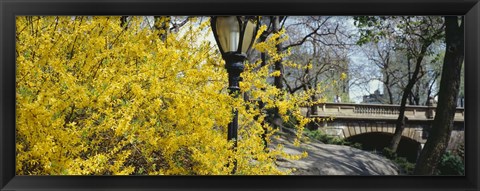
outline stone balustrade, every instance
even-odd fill
[[[390,119],[394,120],[398,118],[399,111],[400,107],[399,105],[377,104],[364,104],[342,103],[322,103],[316,105],[317,109],[316,113],[309,113],[308,107],[302,107],[302,114],[307,115],[311,117],[321,117],[344,118],[375,119]],[[405,109],[405,116],[410,120],[418,120],[422,121],[429,120],[433,120],[435,113],[436,106],[427,106],[407,105]],[[457,108],[454,120],[457,121],[464,121],[464,108]]]

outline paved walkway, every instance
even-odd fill
[[[294,168],[298,169],[292,175],[398,175],[396,166],[389,160],[381,156],[365,151],[346,146],[333,145],[310,141],[309,143],[302,143],[300,147],[295,147],[292,143],[293,141],[282,135],[279,140],[274,140],[274,143],[283,143],[285,146],[285,152],[292,154],[299,154],[306,150],[308,154],[308,157],[295,161],[285,159],[281,159],[276,162],[279,168]]]

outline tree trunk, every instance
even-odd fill
[[[391,88],[389,87],[385,88],[387,89],[389,100],[389,104],[394,104],[393,94]]]
[[[262,127],[264,132],[263,132],[261,137],[262,137],[263,142],[264,146],[264,150],[268,150],[268,143],[267,139],[268,129],[264,126],[265,121],[262,121]],[[261,52],[260,54],[262,62],[261,63],[261,67],[265,67],[266,65],[267,56],[265,52]],[[262,114],[263,112],[265,105],[263,101],[261,100],[260,99],[259,106],[259,110],[260,110]],[[264,42],[266,40],[267,36],[262,34],[262,35],[260,38],[260,42]],[[266,91],[264,90],[266,89],[262,88],[263,91]]]
[[[399,116],[396,122],[396,126],[394,134],[390,143],[389,148],[392,152],[396,152],[401,139],[405,124],[408,119],[405,116],[405,109],[407,100],[410,96],[413,88],[418,79],[418,75],[420,70],[422,61],[427,50],[431,43],[430,41],[426,41],[428,42],[423,42],[420,54],[419,55],[416,60],[415,70],[409,79],[408,83],[404,91],[402,96],[401,103],[399,111]]]
[[[388,96],[388,103],[390,104],[394,104],[393,101],[393,95],[390,85],[391,84],[390,79],[390,75],[387,74],[387,72],[385,72],[386,80],[385,79],[385,84],[384,88],[386,89]]]
[[[401,103],[399,110],[399,117],[397,118],[395,131],[390,144],[389,148],[392,152],[396,152],[397,149],[400,142],[401,138],[404,128],[404,126],[406,122],[405,112],[405,108],[407,100],[409,93],[408,86],[409,88],[410,83],[409,83],[404,91],[402,98]]]
[[[283,66],[281,58],[280,60],[276,61],[275,64],[275,71],[280,71],[280,75],[274,77],[274,83],[275,87],[279,89],[283,89],[283,84],[282,80],[283,76]],[[278,33],[281,30],[280,25],[280,16],[277,16],[273,17],[273,31],[274,33]],[[281,52],[283,48],[282,45],[282,43],[280,43],[276,45],[276,48],[277,52]]]
[[[453,123],[456,107],[456,102],[459,90],[462,64],[464,59],[464,27],[463,16],[461,26],[458,25],[458,18],[455,16],[445,16],[445,34],[446,48],[443,67],[439,93],[439,103],[436,110],[436,113],[428,139],[417,161],[414,174],[419,175],[433,175],[438,164],[447,147],[453,127]]]
[[[317,106],[318,105],[313,105],[309,107],[308,106],[307,117],[311,117],[313,115],[318,115]],[[316,122],[312,121],[306,125],[307,129],[312,130],[316,130],[317,128]],[[310,96],[310,101],[315,102],[317,99],[315,95],[314,94]],[[313,88],[309,85],[305,85],[304,88],[305,91],[307,91]]]
[[[274,83],[275,87],[279,89],[283,89],[283,84],[282,80],[283,76],[283,68],[282,59],[281,59],[277,61],[276,61],[274,67],[275,65],[275,71],[280,71],[280,75],[274,77]],[[273,120],[273,124],[275,128],[279,128],[282,132],[283,130],[283,121],[280,115],[279,114],[278,108],[275,108]],[[274,16],[273,19],[273,31],[274,33],[278,33],[281,29],[280,24],[280,16]],[[279,54],[282,50],[284,48],[282,47],[282,43],[280,43],[276,45],[276,49]]]
[[[412,94],[413,96],[414,101],[414,105],[420,105],[420,86],[421,85],[417,84],[416,85],[415,89],[416,87],[415,93]]]

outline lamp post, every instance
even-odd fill
[[[211,16],[211,25],[214,37],[221,53],[222,57],[225,61],[225,68],[227,69],[228,77],[228,86],[229,94],[234,97],[238,97],[240,90],[239,83],[241,80],[240,74],[244,69],[244,62],[247,57],[247,53],[250,49],[255,39],[259,24],[258,17],[250,16]],[[238,112],[235,108],[233,111],[234,116],[228,127],[227,140],[234,140],[234,150],[237,146]],[[235,160],[234,165],[233,174],[236,170],[236,162]]]

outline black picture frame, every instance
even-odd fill
[[[9,190],[473,190],[479,190],[479,114],[479,85],[480,23],[480,5],[479,0],[320,0],[154,0],[30,0],[0,0],[0,105],[0,190]],[[166,15],[464,15],[466,23],[465,60],[465,108],[466,176],[161,176],[15,176],[15,19],[15,15],[160,15]]]

